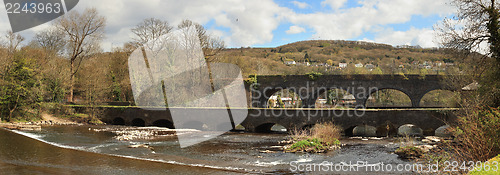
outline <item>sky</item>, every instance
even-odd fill
[[[449,0],[307,0],[296,0],[292,1],[282,0],[140,0],[81,0],[74,10],[82,11],[87,8],[95,8],[107,19],[106,36],[101,44],[102,48],[107,51],[114,47],[120,47],[125,43],[133,40],[134,36],[131,29],[146,18],[152,17],[168,21],[173,27],[184,19],[189,19],[203,25],[212,35],[217,36],[224,40],[227,47],[274,47],[302,40],[343,40],[366,41],[394,45],[408,45],[426,47],[439,47],[439,40],[432,28],[446,17],[453,16],[455,9],[449,4]],[[35,33],[50,27],[50,22],[18,33],[29,41]],[[0,31],[7,31],[11,29],[4,5],[0,10]]]

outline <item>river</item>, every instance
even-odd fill
[[[180,148],[176,136],[171,134],[151,139],[117,140],[117,131],[140,129],[122,126],[48,126],[39,131],[15,131],[0,129],[0,173],[5,174],[240,174],[300,174],[317,173],[298,168],[297,165],[329,163],[336,164],[355,164],[362,161],[371,165],[383,163],[387,165],[410,164],[411,162],[399,159],[393,152],[399,145],[398,139],[386,138],[361,139],[357,138],[341,138],[343,145],[341,149],[323,154],[293,153],[285,153],[279,149],[280,141],[285,140],[288,136],[284,133],[258,134],[260,133],[229,132],[207,141],[185,148]],[[362,169],[343,171],[336,171],[332,169],[328,174],[401,174],[410,172],[375,172]],[[148,145],[149,147],[131,148],[131,145]],[[156,130],[159,128],[146,128],[146,130]]]

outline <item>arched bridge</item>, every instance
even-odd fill
[[[247,92],[248,106],[232,110],[232,112],[241,112],[249,115],[241,124],[248,131],[262,132],[269,131],[273,125],[278,124],[289,130],[310,126],[320,122],[326,122],[331,121],[349,131],[355,126],[366,125],[383,128],[389,125],[396,127],[406,124],[414,124],[425,130],[431,131],[445,124],[445,121],[453,121],[455,117],[448,112],[451,109],[391,109],[387,110],[377,109],[316,109],[314,105],[320,94],[331,89],[342,89],[352,94],[355,98],[358,107],[364,107],[369,95],[379,90],[386,89],[394,89],[403,92],[411,99],[412,107],[418,107],[423,96],[429,92],[437,89],[456,91],[460,90],[464,85],[451,85],[445,82],[445,76],[429,75],[424,76],[416,75],[324,75],[317,76],[301,75],[290,75],[288,76],[258,76],[253,85],[246,84]],[[203,115],[189,115],[193,113],[201,114],[227,112],[227,108],[169,108],[165,110],[148,110],[137,107],[125,107],[121,109],[111,108],[106,110],[103,120],[107,123],[141,126],[159,126],[173,128],[191,128],[203,130],[215,130],[220,129],[221,121],[208,119]],[[267,108],[269,99],[274,93],[283,89],[294,90],[301,98],[303,103],[303,108],[293,109],[275,109]],[[178,114],[186,113],[186,122],[180,123],[173,123],[171,112]],[[208,123],[199,123],[200,116],[205,119],[200,121],[209,121]]]
[[[460,90],[463,85],[452,85],[444,81],[445,76],[435,75],[427,75],[423,76],[419,75],[320,75],[316,76],[312,75],[290,75],[286,76],[274,75],[269,76],[257,76],[255,85],[250,88],[251,94],[251,107],[267,108],[270,97],[275,93],[283,89],[288,89],[299,95],[302,101],[302,108],[314,108],[317,97],[326,91],[334,89],[342,89],[353,95],[356,100],[356,107],[365,107],[367,100],[372,93],[385,89],[392,89],[401,91],[409,97],[411,101],[412,107],[418,107],[422,98],[426,94],[434,90],[445,90],[456,91]]]
[[[441,126],[445,125],[445,121],[454,121],[453,111],[457,109],[352,109],[306,109],[308,108],[295,109],[250,108],[246,109],[242,108],[233,110],[233,112],[249,113],[247,117],[241,124],[246,131],[255,132],[270,132],[272,126],[278,124],[290,131],[307,127],[322,122],[333,122],[344,129],[346,133],[352,132],[352,129],[357,126],[366,125],[384,129],[388,125],[396,128],[405,124],[413,124],[432,134],[434,130]],[[186,115],[185,117],[191,119],[181,123],[174,123],[172,119],[171,112],[181,113],[183,112],[194,113],[211,113],[226,112],[225,108],[170,108],[167,110],[147,110],[136,107],[118,108],[108,108],[104,107],[105,117],[101,119],[106,123],[118,125],[147,126],[156,126],[180,129],[185,128],[212,131],[219,131],[228,120],[206,120],[208,116],[198,116]],[[205,124],[199,121],[205,121]],[[380,135],[384,136],[384,132]]]

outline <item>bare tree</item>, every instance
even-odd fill
[[[217,59],[216,55],[223,49],[225,48],[225,46],[224,41],[223,41],[219,38],[211,35],[207,33],[206,29],[200,24],[197,23],[189,20],[183,20],[178,26],[179,29],[187,28],[189,27],[193,27],[195,28],[198,35],[198,37],[205,56],[205,59],[209,62],[211,62]]]
[[[49,29],[39,32],[34,36],[33,43],[42,48],[47,52],[51,54],[55,54],[60,53],[64,50],[64,47],[66,43],[64,33],[60,30],[55,29],[57,28],[49,28]]]
[[[500,4],[495,0],[453,0],[451,4],[458,8],[454,18],[450,19],[445,19],[441,25],[436,28],[442,40],[443,47],[451,48],[455,55],[464,59],[464,64],[460,64],[460,72],[464,76],[450,76],[447,80],[452,85],[466,83],[459,103],[461,110],[454,112],[457,118],[448,124],[450,125],[450,133],[453,133],[455,142],[449,145],[450,151],[454,155],[453,159],[461,161],[485,161],[497,155],[500,153],[499,141],[491,138],[499,138],[498,121],[500,116],[495,108],[484,106],[491,106],[496,107],[500,106],[500,84],[498,80],[500,77],[500,28],[499,24],[500,14]]]
[[[62,32],[63,32],[67,41],[67,46],[70,62],[70,101],[73,101],[74,81],[75,74],[77,73],[82,62],[85,58],[99,50],[99,41],[103,38],[104,34],[105,23],[106,21],[104,17],[99,15],[95,8],[90,8],[92,9],[87,9],[82,13],[75,11],[70,12],[70,13],[63,16],[56,21],[55,22],[55,26]]]
[[[11,31],[7,31],[5,37],[6,41],[5,46],[7,47],[9,54],[11,54],[15,52],[18,48],[21,43],[22,42],[26,39],[25,38],[19,34],[14,33]]]
[[[499,24],[500,14],[500,4],[494,0],[454,0],[451,4],[457,7],[458,11],[453,19],[445,19],[441,25],[436,28],[442,41],[443,46],[447,48],[452,48],[467,54],[470,53],[485,53],[485,56],[495,58],[497,63],[500,63],[500,28]],[[488,45],[489,49],[484,49],[484,45]]]
[[[134,39],[138,45],[142,45],[150,41],[153,41],[170,32],[173,28],[167,21],[163,21],[159,19],[153,18],[148,18],[143,21],[143,22],[139,23],[136,27],[132,29],[132,31],[138,38]]]
[[[500,83],[497,83],[500,76],[500,30],[499,22],[500,16],[500,3],[495,0],[453,0],[452,3],[458,10],[453,19],[445,19],[436,29],[444,47],[453,49],[457,53],[457,56],[464,58],[465,63],[471,63],[463,66],[471,67],[467,70],[460,70],[471,76],[472,75],[471,79],[479,82],[483,88],[489,88],[487,97],[491,97],[492,102],[498,106],[500,103]]]

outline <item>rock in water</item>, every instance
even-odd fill
[[[407,124],[400,126],[398,130],[398,135],[404,136],[408,135],[409,136],[422,136],[423,134],[423,130],[420,128],[412,124]]]
[[[442,137],[451,137],[452,135],[448,130],[449,126],[447,125],[443,125],[445,126],[442,126],[436,129],[435,132],[435,136]]]

